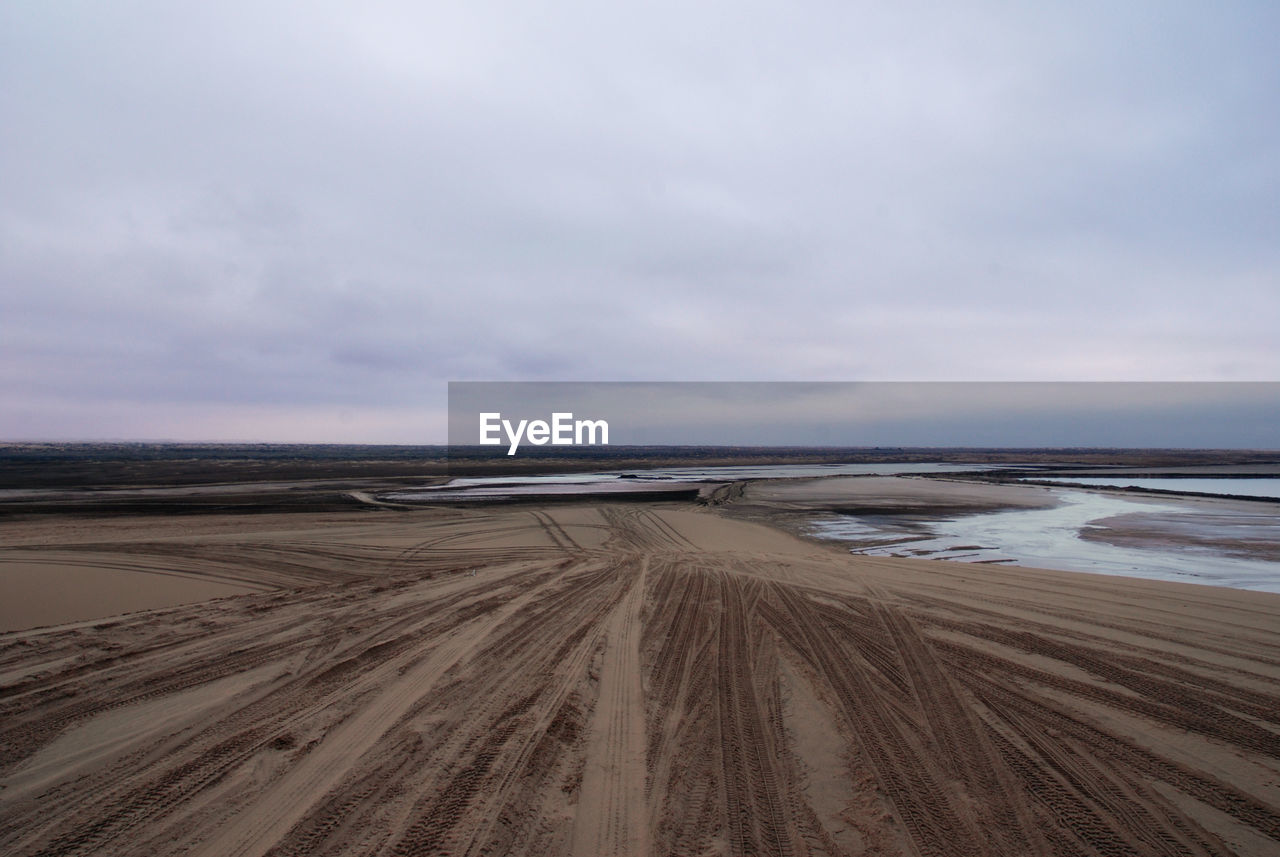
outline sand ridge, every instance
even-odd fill
[[[0,635],[0,848],[7,854],[924,854],[1273,854],[1280,848],[1280,595],[1028,569],[861,557],[711,511],[671,505],[585,505],[262,517],[242,531],[206,520],[197,536],[87,523],[80,543],[120,555],[194,556],[271,590],[87,623]]]

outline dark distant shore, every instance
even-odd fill
[[[431,445],[262,444],[104,442],[0,442],[0,489],[77,488],[212,484],[319,479],[416,479],[447,476],[521,474],[686,466],[693,467],[776,464],[949,462],[1084,467],[1190,467],[1280,464],[1280,450],[1072,448],[693,446],[625,446],[561,448],[554,453],[528,452],[512,457],[492,448]]]

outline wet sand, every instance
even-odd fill
[[[1170,547],[1203,553],[1214,552],[1251,560],[1280,563],[1280,519],[1268,508],[1265,514],[1251,509],[1227,513],[1218,508],[1209,507],[1195,512],[1178,514],[1158,513],[1136,513],[1100,519],[1095,527],[1084,528],[1080,537],[1112,544],[1164,549]],[[1231,532],[1231,538],[1223,539],[1222,532]]]
[[[863,515],[932,516],[947,514],[974,514],[987,511],[1023,508],[1050,508],[1057,504],[1053,491],[1039,486],[977,482],[960,479],[918,478],[891,476],[871,476],[750,482],[732,503],[737,513],[756,513],[763,519],[778,523],[794,518],[790,513],[799,513],[807,518],[816,512]]]
[[[737,516],[733,508],[595,503],[482,509],[14,520],[0,523],[4,552],[125,561],[265,590],[189,605],[0,635],[0,851],[6,854],[504,854],[1271,855],[1280,850],[1280,595],[1020,568],[858,556]]]

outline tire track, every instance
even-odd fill
[[[988,843],[961,815],[940,784],[941,773],[901,726],[892,709],[877,701],[880,695],[862,667],[837,643],[823,621],[815,621],[803,599],[787,586],[774,584],[769,604],[776,605],[772,624],[777,634],[811,667],[834,694],[848,730],[855,736],[861,755],[870,762],[879,783],[908,832],[916,849],[922,854],[943,857],[957,853],[978,855],[992,853]]]
[[[1135,598],[1116,606],[1095,599],[1111,590],[1094,583],[1075,593],[1060,574],[1044,585],[1060,606],[1035,604],[1036,581],[997,568],[984,578],[994,589],[946,595],[957,584],[919,564],[863,560],[785,539],[772,548],[758,525],[738,542],[727,519],[701,530],[688,508],[621,504],[599,507],[607,538],[584,548],[564,522],[594,520],[560,508],[364,514],[375,528],[351,543],[321,520],[277,542],[240,535],[209,543],[86,539],[87,550],[231,571],[256,580],[295,581],[290,589],[23,635],[0,636],[0,662],[14,679],[0,691],[1,778],[0,852],[17,856],[149,853],[256,855],[504,855],[508,854],[835,855],[842,848],[895,855],[1217,855],[1254,842],[1280,842],[1276,779],[1280,749],[1280,651],[1264,628],[1232,651],[1235,628],[1256,628],[1280,610],[1221,598],[1227,626],[1201,621],[1180,637],[1164,622],[1192,592],[1161,600],[1159,620],[1124,623],[1142,607]],[[94,741],[104,711],[168,700],[210,681],[249,675],[227,698],[202,704],[201,715],[132,733],[60,780],[46,753],[23,781],[26,760],[62,739]],[[848,774],[848,804],[809,792]],[[799,684],[812,699],[784,722],[782,713]],[[1242,766],[1238,782],[1221,774],[1234,759]]]
[[[648,558],[641,558],[624,600],[614,611],[606,627],[607,641],[601,673],[600,693],[587,746],[581,797],[575,815],[572,850],[575,857],[608,857],[612,855],[644,855],[649,852],[643,691],[640,681],[640,625]]]

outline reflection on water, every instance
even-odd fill
[[[501,498],[505,496],[527,496],[632,492],[668,490],[743,480],[863,475],[927,474],[989,471],[1012,465],[924,463],[752,465],[671,468],[583,473],[457,478],[443,485],[411,489],[382,495],[383,499],[402,502]]]
[[[1184,506],[1131,501],[1111,496],[1078,491],[1059,493],[1059,507],[1002,511],[927,522],[903,523],[888,519],[845,517],[815,521],[813,527],[814,535],[857,543],[851,552],[864,555],[924,557],[972,562],[994,562],[1280,592],[1280,564],[1199,550],[1189,551],[1180,545],[1124,547],[1079,538],[1081,529],[1109,517],[1126,514],[1161,515],[1166,522],[1185,518],[1187,526],[1203,530],[1205,520],[1191,517]],[[1223,520],[1221,538],[1234,538],[1232,523]],[[1280,535],[1280,517],[1267,516],[1272,532]]]

